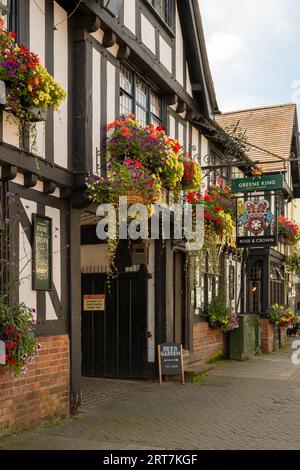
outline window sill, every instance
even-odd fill
[[[169,35],[173,38],[175,38],[175,33],[173,27],[169,26],[161,17],[156,10],[149,2],[148,0],[143,0],[143,4],[148,8],[156,19]]]

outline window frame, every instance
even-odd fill
[[[127,96],[132,102],[132,109],[130,112],[137,116],[137,107],[146,113],[146,125],[152,123],[152,116],[161,123],[164,128],[163,99],[157,92],[153,86],[146,80],[144,80],[140,74],[126,64],[121,64],[120,71],[120,77],[122,73],[122,68],[126,69],[131,73],[132,77],[132,87],[131,94],[121,86],[121,79],[120,82],[120,107],[119,112],[122,116],[121,109],[121,98],[122,94]],[[137,81],[139,80],[145,84],[147,92],[146,97],[147,102],[146,109],[137,99]],[[153,113],[151,109],[151,94],[155,95],[159,98],[160,104],[160,117]]]
[[[163,0],[165,3],[165,13],[164,17],[162,17],[159,11],[155,6],[155,2],[158,0],[144,0],[145,2],[151,9],[155,14],[156,16],[162,23],[165,27],[166,26],[173,34],[175,30],[175,0]]]
[[[6,14],[8,18],[7,25],[7,30],[11,31],[12,32],[17,33],[17,15],[18,11],[17,4],[16,0],[8,0],[8,4],[7,6],[2,4],[1,0],[0,1],[0,16],[2,16],[2,14],[3,10]]]

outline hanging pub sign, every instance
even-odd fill
[[[232,193],[240,193],[268,191],[281,190],[284,188],[284,176],[281,174],[274,175],[264,175],[260,177],[256,178],[248,178],[232,179]]]
[[[33,251],[32,274],[32,278],[33,290],[47,291],[52,289],[52,220],[47,217],[34,214],[33,217]]]
[[[237,248],[271,246],[276,246],[278,242],[277,229],[277,197],[275,194],[267,193],[262,193],[260,194],[251,194],[237,199],[237,225],[236,229],[237,233]]]
[[[158,346],[158,356],[159,376],[160,384],[162,384],[162,376],[178,375],[182,375],[182,383],[185,384],[185,380],[183,362],[183,356],[182,345],[175,343],[165,343]]]

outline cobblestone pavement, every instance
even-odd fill
[[[291,349],[287,351],[260,357],[242,363],[236,362],[226,362],[217,366],[215,370],[197,384],[166,383],[162,386],[156,383],[134,382],[122,382],[100,379],[84,379],[85,400],[79,418],[66,420],[58,426],[40,427],[34,431],[11,437],[0,442],[0,449],[85,449],[106,450],[169,449],[300,449],[300,366],[296,367],[291,362]]]

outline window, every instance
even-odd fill
[[[276,303],[283,304],[284,302],[284,269],[281,265],[271,264],[270,286],[270,290],[271,304],[272,305]]]
[[[153,7],[156,11],[160,17],[168,26],[173,27],[174,5],[174,0],[148,0],[148,1]]]
[[[263,268],[261,260],[253,263],[250,270],[250,274],[249,295],[249,309],[250,313],[256,313],[260,314],[262,310],[262,276]]]
[[[208,254],[206,254],[202,261],[200,269],[201,269],[200,278],[201,300],[201,310],[205,312],[207,308],[211,301],[217,297],[220,293],[222,289],[222,274],[223,258],[221,257],[216,261],[211,260]]]
[[[162,113],[161,108],[161,98],[151,89],[149,85],[136,74],[132,72],[125,67],[121,65],[120,76],[120,115],[127,115],[131,113],[135,114],[139,121],[144,125],[151,123],[157,126],[162,125],[161,117]]]
[[[4,28],[14,32],[16,32],[16,15],[17,5],[16,0],[0,0],[0,17],[3,18],[4,22]]]

